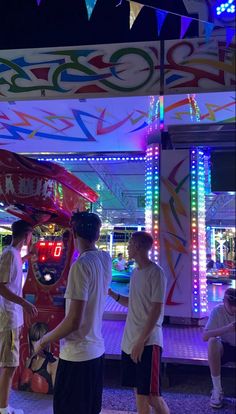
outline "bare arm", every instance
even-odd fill
[[[210,330],[205,329],[203,332],[203,339],[204,341],[208,341],[211,337],[217,337],[222,335],[223,334],[231,332],[235,332],[236,323],[234,322],[231,323],[227,325],[216,329]]]
[[[120,304],[125,307],[128,307],[129,301],[129,300],[128,296],[120,295],[119,293],[115,292],[111,289],[108,290],[108,295],[111,297]]]
[[[55,342],[65,337],[71,333],[79,328],[83,319],[85,307],[87,302],[80,300],[71,300],[69,311],[67,315],[57,327],[43,336],[38,342],[36,346],[36,353],[43,349],[48,343]]]
[[[4,297],[6,299],[12,302],[22,306],[24,310],[32,316],[37,316],[38,312],[36,307],[32,304],[20,296],[19,296],[14,293],[9,289],[8,288],[5,283],[0,283],[0,295]]]
[[[162,310],[163,305],[164,304],[155,302],[152,306],[150,313],[147,319],[142,331],[141,330],[139,338],[133,348],[131,353],[131,357],[135,363],[136,363],[141,360],[141,359],[145,344],[149,337],[156,324],[156,322],[158,319],[160,315]]]

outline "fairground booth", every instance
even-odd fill
[[[109,251],[114,259],[121,253],[127,264],[123,270],[113,272],[113,289],[128,294],[133,263],[127,258],[127,243],[132,232],[145,229],[154,236],[152,259],[159,262],[165,271],[168,281],[165,311],[165,329],[166,345],[163,357],[167,361],[196,359],[206,361],[206,350],[199,340],[199,327],[207,316],[212,304],[223,296],[225,286],[235,286],[236,237],[235,228],[235,75],[234,67],[235,47],[235,2],[184,0],[167,7],[166,2],[148,1],[111,1],[106,7],[101,0],[85,0],[83,6],[78,2],[77,10],[70,10],[70,2],[57,9],[44,0],[33,3],[30,10],[24,5],[32,31],[35,21],[37,36],[7,42],[0,52],[0,142],[1,154],[0,165],[6,168],[0,177],[1,229],[1,243],[9,231],[9,224],[18,216],[36,217],[34,240],[40,250],[37,263],[28,263],[32,283],[26,283],[24,293],[32,302],[38,297],[42,306],[40,317],[51,326],[51,315],[58,321],[63,315],[63,291],[73,250],[69,239],[70,256],[66,256],[67,245],[62,236],[68,225],[68,220],[57,220],[57,207],[68,218],[71,208],[63,205],[69,185],[74,202],[73,207],[88,208],[101,216],[103,223],[102,234],[97,246]],[[119,358],[126,310],[107,297],[103,328],[105,337],[107,358]],[[53,181],[50,194],[57,194],[56,201],[48,206],[40,183],[41,179]],[[33,158],[31,172],[25,173],[5,167],[12,161],[26,163]],[[72,19],[62,30],[53,25],[53,20],[63,15]],[[37,227],[37,213],[44,217],[50,209],[50,217]],[[55,168],[63,169],[64,179],[60,180],[53,172]],[[39,170],[49,168],[52,173],[40,175]],[[52,37],[51,24],[59,37]],[[36,193],[39,197],[32,207],[32,199]],[[209,269],[207,258],[213,261],[213,266]],[[76,15],[81,28],[76,28]],[[63,283],[58,281],[63,274]],[[79,38],[74,35],[80,30]],[[28,352],[25,348],[24,360]]]

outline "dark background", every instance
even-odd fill
[[[228,152],[229,151],[212,151],[211,156],[211,192],[236,192],[236,152],[232,151]]]
[[[0,0],[0,49],[34,48],[56,46],[72,46],[88,44],[119,43],[158,40],[155,9],[148,7],[142,9],[131,30],[129,28],[129,3],[124,0],[120,6],[116,7],[120,0],[98,0],[89,22],[86,7],[85,0],[41,0],[41,4],[38,8],[36,0]],[[142,0],[143,3],[162,9],[180,14],[188,15],[182,0]],[[178,39],[180,31],[180,18],[169,14],[166,19],[161,32],[161,37],[167,39]],[[185,36],[198,36],[198,22],[193,21]]]

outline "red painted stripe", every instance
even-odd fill
[[[150,393],[155,395],[159,396],[159,374],[160,366],[159,362],[160,356],[160,350],[159,346],[155,345],[153,345],[152,357],[151,376]]]

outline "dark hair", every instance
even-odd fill
[[[76,212],[72,214],[71,221],[70,223],[75,234],[76,235],[91,242],[94,241],[98,240],[99,236],[100,230],[102,223],[98,215],[94,213],[86,212]]]
[[[234,288],[227,288],[225,292],[224,297],[230,305],[232,305],[236,306],[236,289]]]
[[[31,326],[28,333],[30,349],[31,354],[33,351],[32,341],[37,341],[41,338],[47,333],[49,329],[47,324],[43,322],[36,322],[31,325]]]
[[[9,246],[11,244],[12,240],[12,235],[7,235],[3,237],[2,242],[3,246]]]
[[[62,238],[65,239],[69,239],[70,237],[70,233],[71,235],[70,229],[69,231],[68,229],[64,231],[62,235]]]
[[[134,232],[131,237],[139,246],[140,247],[146,250],[150,250],[152,248],[153,242],[153,237],[149,233],[142,231],[137,231],[139,232]]]
[[[18,237],[22,237],[28,232],[33,231],[33,228],[31,224],[23,220],[19,220],[14,222],[13,222],[11,227],[12,229],[12,234],[14,238]]]

